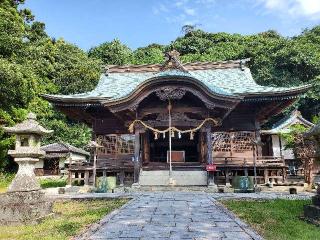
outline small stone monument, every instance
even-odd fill
[[[37,223],[38,221],[52,212],[52,202],[46,199],[34,174],[35,163],[39,161],[39,158],[45,155],[44,151],[40,150],[41,138],[44,135],[53,132],[42,127],[36,120],[36,115],[32,113],[29,113],[26,120],[12,127],[4,127],[5,132],[16,135],[15,150],[9,150],[8,154],[12,156],[19,166],[18,171],[7,192],[3,194],[0,194],[0,225],[13,225],[31,223]]]
[[[304,207],[304,215],[306,219],[318,225],[320,225],[320,183],[318,182],[314,184],[318,185],[317,186],[317,195],[315,195],[312,199],[312,205],[308,205]],[[308,132],[305,135],[306,138],[311,138],[315,141],[317,149],[316,153],[314,154],[316,158],[320,158],[320,124],[318,124],[315,126]]]

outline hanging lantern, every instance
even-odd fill
[[[171,130],[171,137],[174,138],[175,136],[174,130],[172,128]]]
[[[158,132],[154,132],[154,139],[157,140],[158,138]]]
[[[190,140],[194,140],[194,132],[192,130],[190,133]]]
[[[163,139],[165,139],[165,132],[163,132]]]
[[[178,134],[178,138],[181,139],[181,132],[179,130]]]

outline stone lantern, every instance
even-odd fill
[[[36,120],[36,115],[32,113],[29,113],[26,120],[12,127],[4,127],[5,132],[16,135],[15,150],[9,150],[8,154],[14,157],[14,161],[18,163],[19,167],[18,171],[15,177],[9,187],[7,193],[0,195],[0,223],[5,224],[13,224],[34,222],[51,213],[52,206],[51,202],[46,200],[34,173],[35,164],[39,161],[39,158],[44,156],[45,152],[40,149],[41,141],[41,137],[46,134],[53,132],[42,127]]]

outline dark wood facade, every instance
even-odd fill
[[[145,81],[124,98],[113,100],[107,98],[63,99],[48,95],[44,97],[52,102],[56,108],[63,112],[73,119],[87,123],[93,130],[94,134],[93,139],[105,147],[98,150],[98,164],[97,169],[98,175],[115,174],[119,177],[120,184],[127,182],[138,182],[140,169],[147,170],[168,169],[167,157],[168,145],[168,136],[159,135],[157,140],[152,131],[140,125],[135,125],[134,133],[130,133],[128,129],[131,122],[138,119],[157,129],[164,129],[168,127],[168,105],[170,100],[172,107],[172,126],[184,130],[196,127],[206,118],[214,118],[218,124],[207,123],[191,137],[190,134],[175,135],[172,141],[172,149],[176,151],[184,151],[184,162],[173,162],[173,170],[205,170],[205,165],[214,163],[218,166],[215,179],[216,183],[229,183],[234,175],[253,175],[254,158],[256,162],[259,183],[269,182],[270,180],[281,181],[285,180],[285,167],[283,159],[264,156],[261,147],[252,144],[260,140],[260,125],[272,116],[277,114],[296,100],[299,94],[306,91],[307,87],[298,88],[293,91],[281,91],[260,94],[254,93],[231,95],[211,91],[207,86],[198,80],[184,73],[193,67],[202,69],[213,68],[223,69],[228,68],[242,68],[241,62],[231,62],[216,64],[204,64],[182,65],[172,55],[162,68],[150,65],[123,67],[113,66],[109,68],[110,73],[132,72],[138,69],[142,72],[176,70],[181,72],[181,74],[154,76]],[[73,166],[73,176],[77,178],[88,182],[90,180],[92,166]]]

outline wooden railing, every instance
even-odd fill
[[[214,164],[228,166],[250,166],[254,165],[254,158],[242,157],[214,157],[213,160]],[[264,156],[260,156],[256,158],[256,165],[259,166],[285,166],[285,163],[283,158],[277,157]]]

